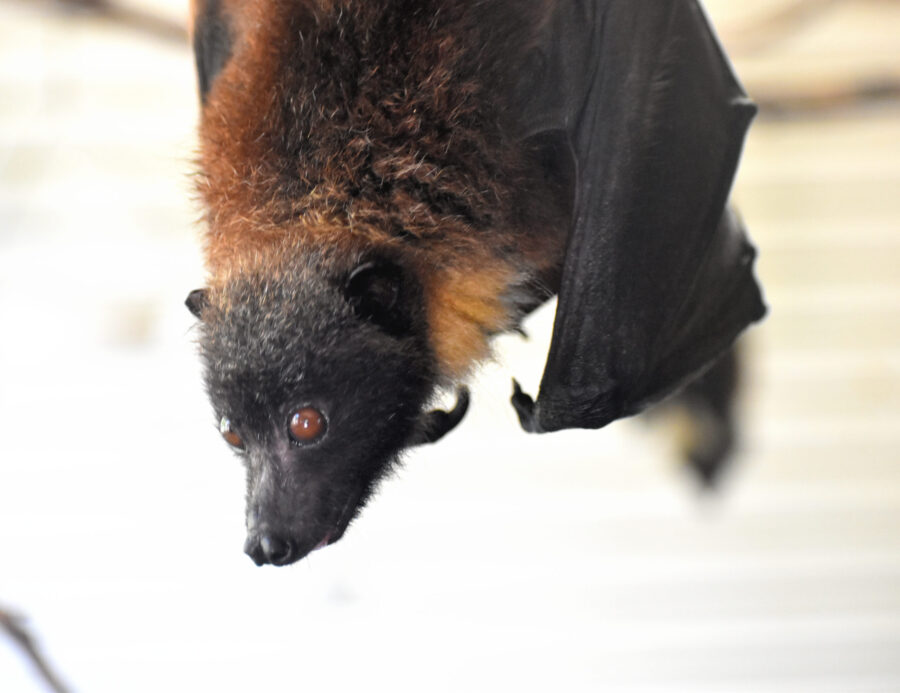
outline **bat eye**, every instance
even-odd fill
[[[219,429],[221,434],[227,443],[234,448],[240,450],[244,450],[244,444],[242,438],[233,430],[231,422],[228,418],[223,416],[220,422]]]
[[[289,432],[292,439],[299,443],[309,443],[318,439],[325,433],[326,427],[326,421],[321,412],[312,407],[304,407],[293,413],[289,422]]]

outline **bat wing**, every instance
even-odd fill
[[[752,267],[755,251],[726,203],[747,128],[757,109],[739,85],[696,0],[563,0],[556,3],[541,28],[513,97],[521,119],[523,138],[558,130],[565,134],[576,173],[575,197],[551,346],[536,402],[517,388],[512,400],[525,430],[548,431],[574,427],[599,428],[666,396],[700,373],[730,346],[740,332],[766,313]]]

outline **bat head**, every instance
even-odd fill
[[[258,564],[287,565],[320,547],[337,541],[416,431],[425,403],[434,388],[430,351],[421,328],[421,290],[400,265],[383,258],[365,258],[348,268],[335,268],[335,262],[304,255],[302,264],[274,273],[243,273],[219,287],[193,291],[185,303],[201,321],[201,350],[207,386],[221,435],[243,460],[247,471],[246,552]]]

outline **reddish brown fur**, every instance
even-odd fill
[[[465,14],[466,2],[392,2],[409,10],[392,18],[381,0],[224,0],[235,40],[232,58],[215,81],[202,111],[199,190],[207,211],[206,249],[211,288],[216,291],[237,273],[255,270],[277,274],[281,255],[322,248],[350,257],[359,257],[372,248],[390,248],[405,255],[424,287],[431,343],[443,377],[462,378],[474,362],[487,355],[489,336],[514,326],[516,286],[532,281],[559,263],[563,231],[553,190],[530,174],[528,152],[506,134],[508,115],[495,106],[500,61],[514,59],[515,46],[525,43],[525,21],[510,11],[501,36],[482,36]]]

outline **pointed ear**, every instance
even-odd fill
[[[403,273],[400,267],[389,261],[378,260],[363,263],[352,271],[345,282],[344,291],[345,298],[358,316],[379,326],[389,333],[396,335],[407,332],[409,328],[409,317],[404,309],[404,288]]]
[[[185,304],[190,312],[197,318],[202,320],[202,312],[208,302],[206,289],[197,289],[190,292],[185,300]]]
[[[193,3],[194,13],[193,44],[201,99],[204,103],[214,80],[231,56],[233,40],[231,27],[222,6],[222,0],[199,0]]]

